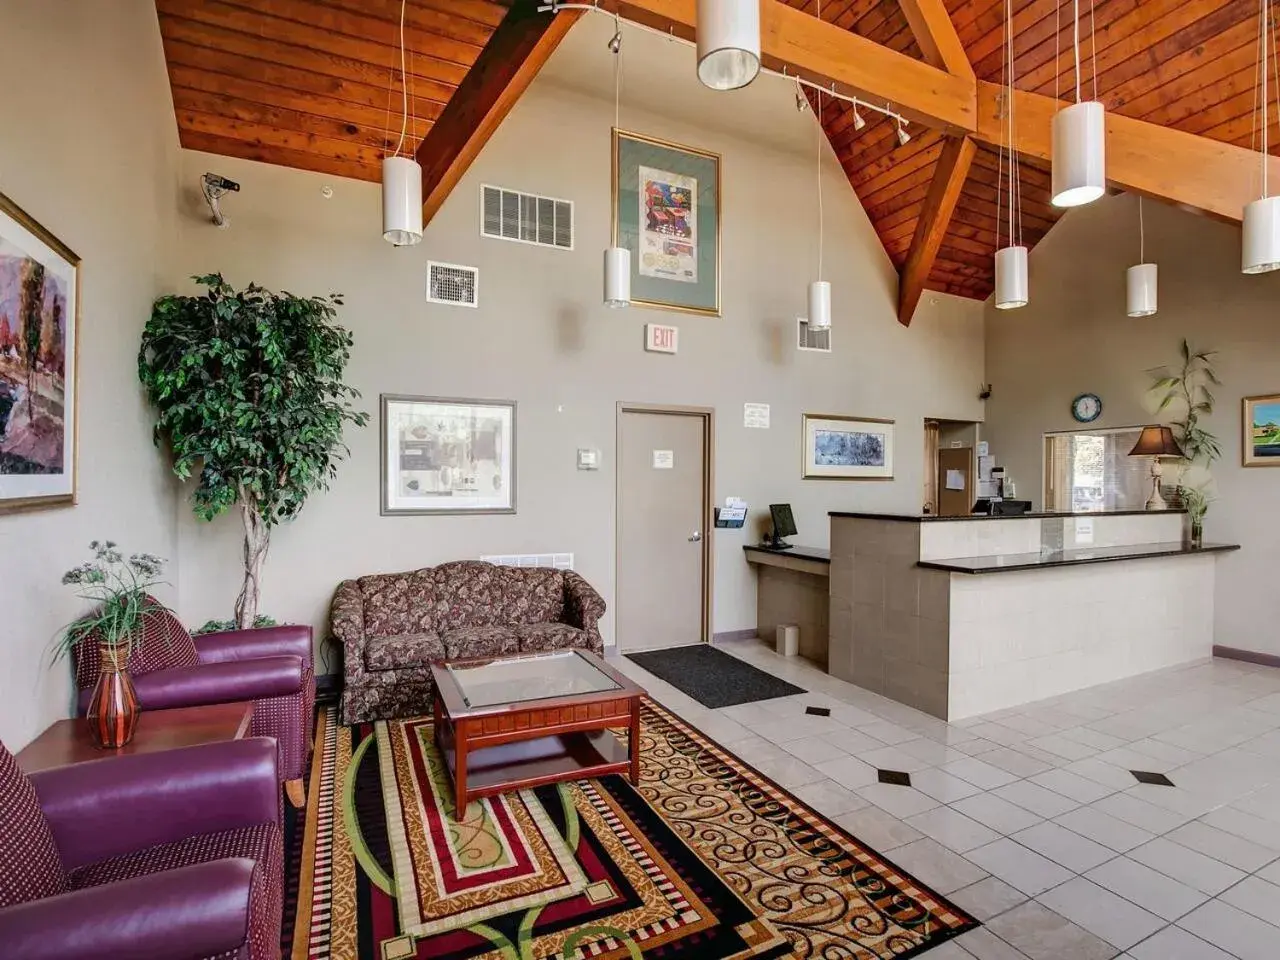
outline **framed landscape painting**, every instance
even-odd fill
[[[1247,467],[1258,466],[1269,466],[1280,467],[1280,394],[1267,396],[1249,397],[1243,399],[1243,465]]]
[[[893,478],[894,437],[895,425],[893,420],[826,415],[804,414],[803,419],[803,462],[802,475],[804,479],[888,480]]]
[[[720,159],[718,155],[616,129],[613,133],[613,244],[631,251],[631,300],[633,304],[713,316],[720,316]]]
[[[79,307],[79,258],[7,197],[0,193],[0,511],[74,504],[76,496],[76,384]]]
[[[515,402],[392,395],[381,396],[382,455],[382,515],[515,513]]]

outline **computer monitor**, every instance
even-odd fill
[[[797,530],[790,504],[770,504],[770,511],[773,528],[772,534],[767,540],[768,545],[776,549],[784,549],[790,546],[783,541],[783,537],[797,535]]]

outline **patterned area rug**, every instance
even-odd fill
[[[446,772],[432,742],[429,718],[342,727],[333,708],[321,712],[303,843],[292,944],[292,959],[379,960],[542,960],[546,958],[713,960],[748,957],[879,960],[914,956],[977,924],[972,918],[852,838],[678,718],[647,701],[642,716],[642,774],[639,788],[618,776],[520,791],[474,803],[455,821]]]

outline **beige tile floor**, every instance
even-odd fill
[[[756,641],[725,644],[723,649],[810,692],[712,711],[622,657],[615,662],[662,703],[869,845],[978,917],[985,926],[925,953],[932,960],[1280,960],[1280,670],[1220,659],[1195,663],[951,724],[836,679],[803,660],[778,657],[769,647]],[[912,787],[880,784],[876,768],[908,771]],[[1139,784],[1129,770],[1165,773],[1174,787]],[[806,715],[809,705],[830,707],[830,717]]]

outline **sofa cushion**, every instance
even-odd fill
[[[418,628],[411,607],[411,573],[366,576],[359,579],[358,583],[362,598],[364,634],[368,637],[389,637],[416,632]]]
[[[542,568],[515,568],[474,561],[460,561],[436,567],[435,584],[440,603],[438,607],[441,628],[467,626],[511,625],[553,621],[562,616],[564,609],[563,574],[557,570]]]
[[[516,628],[498,625],[488,626],[465,626],[446,631],[443,636],[445,648],[450,658],[457,659],[471,657],[497,656],[517,653],[519,649],[518,636]]]
[[[365,641],[364,652],[365,665],[367,669],[375,671],[427,666],[432,659],[443,659],[446,655],[446,648],[439,635],[434,633],[407,633],[389,636],[370,637]]]
[[[564,623],[536,623],[520,625],[517,630],[521,652],[531,652],[572,648],[589,649],[590,645],[586,634],[583,630]]]

